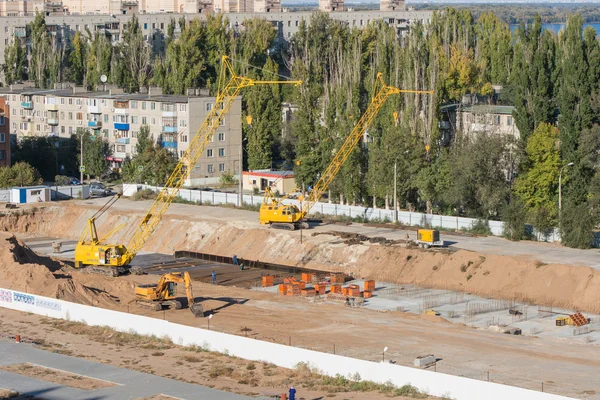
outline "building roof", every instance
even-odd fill
[[[12,189],[45,189],[49,187],[47,186],[30,186],[26,187],[12,187]]]
[[[243,171],[243,175],[254,176],[266,177],[273,178],[280,178],[285,179],[290,178],[294,178],[294,174],[293,171],[282,171],[262,170],[255,170],[251,171]]]
[[[488,105],[475,105],[473,106],[466,107],[461,111],[468,112],[478,114],[502,114],[509,115],[513,113],[514,107],[512,106]]]
[[[83,91],[74,93],[72,89],[43,89],[29,88],[11,89],[8,87],[0,87],[0,96],[14,94],[18,95],[39,96],[69,97],[86,98],[94,98],[120,100],[129,100],[166,102],[187,103],[190,98],[207,98],[212,96],[200,95],[196,96],[172,95],[159,94],[155,95],[145,93],[117,94],[113,94],[109,91]]]

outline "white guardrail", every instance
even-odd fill
[[[470,229],[477,220],[472,218],[428,214],[404,211],[399,211],[398,219],[401,224],[411,226],[426,226],[439,227],[450,230]],[[358,217],[366,218],[367,220],[381,222],[386,221],[393,222],[393,210],[343,205],[321,202],[317,202],[311,209],[311,213],[319,213],[323,215]],[[217,204],[233,204],[239,207],[239,197],[237,193],[211,192],[197,190],[181,189],[178,196],[191,202]],[[134,194],[137,190],[149,189],[155,191],[161,190],[161,186],[123,184],[125,196]],[[502,221],[490,221],[487,222],[493,235],[502,237],[504,224]],[[243,203],[254,205],[262,204],[263,195],[243,195]],[[540,237],[537,239],[551,242],[560,240],[557,229],[546,237]],[[299,201],[290,199],[283,202],[299,205]]]
[[[299,362],[304,362],[330,376],[340,375],[350,378],[359,375],[361,379],[382,383],[389,382],[397,386],[409,384],[430,395],[462,400],[484,399],[489,400],[523,399],[534,400],[550,400],[569,399],[566,397],[494,383],[386,363],[378,363],[272,343],[173,323],[163,320],[84,305],[6,289],[0,289],[0,307],[56,318],[82,322],[94,326],[108,326],[122,332],[134,332],[144,335],[155,335],[159,337],[168,337],[176,344],[185,346],[194,345],[249,360],[269,362],[284,368],[294,368]]]

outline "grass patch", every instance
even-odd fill
[[[155,352],[150,355],[154,356],[159,357],[164,355],[166,353],[162,352]]]
[[[130,196],[130,200],[136,201],[147,200],[151,200],[156,198],[157,194],[152,190],[147,188],[142,190],[135,193],[134,195]]]
[[[187,362],[193,363],[197,363],[202,361],[199,357],[191,356],[184,356],[184,360]]]
[[[467,282],[468,281],[474,276],[472,274],[468,274],[466,278]]]
[[[256,368],[256,364],[255,366],[254,362],[249,362],[246,367],[246,370],[255,370]]]
[[[50,325],[54,328],[63,331],[79,335],[84,335],[94,341],[104,344],[112,344],[118,346],[129,345],[146,349],[150,349],[161,350],[173,348],[175,344],[167,337],[162,338],[152,335],[142,335],[135,332],[119,332],[110,327],[104,326],[90,326],[84,323],[80,322],[62,320],[48,319],[44,319],[43,322]]]
[[[440,268],[439,267],[438,265],[434,265],[432,268],[432,270],[436,271]]]
[[[377,392],[393,396],[403,396],[415,398],[428,398],[427,394],[421,392],[415,387],[411,385],[405,385],[401,387],[397,387],[390,382],[383,383],[383,384],[365,380],[362,380],[358,374],[348,378],[341,375],[337,375],[332,377],[321,374],[318,370],[311,368],[305,363],[299,363],[296,367],[300,380],[305,383],[305,386],[310,389],[325,391],[329,393],[354,392]]]
[[[225,366],[221,364],[219,364],[214,366],[210,369],[208,374],[210,378],[214,378],[222,376],[229,377],[233,374],[234,370],[233,368]]]
[[[464,264],[462,264],[460,268],[461,272],[463,272],[463,273],[467,271],[467,266]]]

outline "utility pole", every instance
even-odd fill
[[[83,131],[81,131],[80,136],[80,184],[83,185],[83,178],[84,172],[82,167],[84,166],[83,159]]]
[[[394,221],[392,222],[396,223],[398,222],[397,203],[397,161],[395,161],[394,164],[394,193],[393,206],[394,210],[393,217]]]
[[[242,151],[242,143],[240,144],[239,155],[239,177],[238,198],[238,206],[241,208],[243,204],[242,184],[243,174],[243,167],[242,156],[243,158]]]
[[[558,206],[559,210],[559,225],[562,225],[562,173],[565,168],[574,164],[575,163],[571,162],[561,168],[559,175],[559,202]]]

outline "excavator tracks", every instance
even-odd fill
[[[84,272],[91,274],[101,275],[109,277],[116,277],[127,274],[129,271],[129,266],[113,267],[104,267],[100,266],[88,265],[83,268]]]

